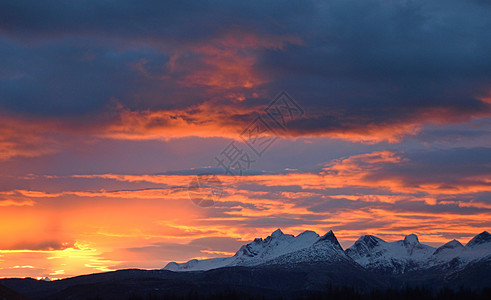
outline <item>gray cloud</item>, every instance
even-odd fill
[[[465,122],[474,116],[490,116],[490,105],[479,100],[489,92],[491,61],[491,43],[489,14],[491,7],[482,1],[374,1],[302,1],[301,5],[295,1],[241,2],[223,2],[195,1],[185,3],[154,1],[150,2],[124,1],[114,5],[110,3],[43,2],[25,1],[2,3],[0,8],[2,56],[0,86],[4,96],[0,101],[0,107],[18,112],[57,115],[107,111],[116,101],[135,110],[183,107],[216,98],[223,98],[224,94],[212,94],[203,87],[180,86],[179,82],[198,69],[211,67],[203,63],[202,54],[192,53],[192,49],[204,45],[212,45],[227,32],[234,32],[240,39],[247,31],[265,40],[281,36],[295,36],[302,44],[285,43],[283,49],[260,47],[253,52],[257,60],[253,69],[270,79],[259,87],[263,95],[272,95],[285,88],[300,101],[307,111],[306,118],[292,123],[290,133],[294,135],[352,132],[370,135],[375,128],[413,123],[440,122]],[[178,52],[182,57],[180,70],[169,74],[169,57]],[[255,105],[269,100],[249,98],[240,105]],[[231,116],[231,122],[240,122],[243,116]]]

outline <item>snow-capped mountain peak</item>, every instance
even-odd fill
[[[435,249],[429,246],[421,244],[416,235],[412,234],[407,236],[402,240],[389,243],[377,237],[368,235],[362,237],[356,241],[354,245],[345,251],[348,256],[364,267],[386,272],[403,273],[415,268],[419,268],[431,255]]]
[[[473,248],[481,246],[479,245],[487,244],[491,243],[491,234],[486,231],[483,231],[483,232],[477,235],[466,244],[466,248]]]
[[[366,257],[368,253],[371,253],[374,248],[380,247],[381,244],[388,244],[384,240],[372,235],[364,235],[359,238],[352,246],[345,251],[347,255],[356,261],[361,259],[362,257]]]
[[[452,248],[463,247],[463,246],[458,240],[454,239],[454,240],[448,242],[441,247],[443,247]]]
[[[361,237],[360,237],[358,241],[356,243],[360,244],[369,249],[376,247],[378,245],[383,242],[384,243],[386,242],[376,236],[370,235],[365,235]]]
[[[319,241],[326,240],[336,243],[338,242],[336,237],[334,235],[333,231],[331,230],[328,232],[323,236],[319,238]]]
[[[407,253],[411,256],[426,256],[424,257],[431,255],[435,249],[429,246],[421,244],[416,234],[410,234],[405,237],[402,243],[406,249]]]
[[[299,264],[314,264],[325,263],[329,264],[342,262],[350,264],[355,264],[351,259],[347,257],[333,232],[330,231],[320,238],[316,233],[308,232],[303,233],[312,237],[317,236],[317,240],[308,247],[303,248],[296,251],[292,251],[280,256],[279,256],[264,263],[266,265],[280,265],[286,267],[292,267]],[[297,238],[301,236],[300,234]]]
[[[454,268],[463,268],[469,263],[481,260],[491,260],[491,235],[485,231],[477,235],[467,243],[465,247],[455,239],[438,248],[434,253],[430,261],[433,265],[438,264],[445,264]]]
[[[319,238],[319,236],[316,232],[309,230],[307,230],[303,232],[296,237],[314,237]]]
[[[420,244],[417,235],[413,234],[409,234],[411,235],[407,235],[404,239],[404,245],[409,246],[413,246],[418,245]]]
[[[192,260],[185,263],[177,263],[173,262],[168,264],[164,269],[174,271],[187,271],[206,270],[228,266],[256,266],[272,260],[283,255],[307,248],[319,240],[319,235],[312,231],[306,231],[296,236],[289,234],[284,234],[279,228],[269,236],[264,239],[258,238],[251,242],[242,246],[232,257],[207,259],[198,261]]]
[[[429,260],[429,265],[434,265],[448,262],[462,254],[464,247],[460,242],[454,239],[455,240],[450,241],[436,249],[434,252],[432,256]]]
[[[276,238],[281,236],[285,234],[281,231],[282,230],[278,228],[278,229],[274,231],[271,235],[272,238]]]
[[[343,251],[343,250],[337,239],[334,234],[332,230],[331,230],[323,236],[319,238],[317,242],[316,243],[328,242],[332,244],[333,246],[339,250]]]
[[[242,246],[234,256],[236,259],[235,265],[254,265],[259,263],[293,251],[295,251],[309,246],[318,239],[318,235],[314,233],[305,232],[295,237],[294,235],[284,234],[279,228],[269,236],[263,240],[262,238],[257,238],[252,242]]]
[[[438,255],[438,254],[454,250],[454,249],[458,249],[462,250],[464,247],[460,242],[454,239],[455,240],[450,241],[436,249],[433,255]]]

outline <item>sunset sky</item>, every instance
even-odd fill
[[[363,234],[373,234],[391,242],[415,232],[422,241],[434,247],[455,238],[464,243],[491,225],[491,3],[483,0],[427,0],[177,1],[15,1],[0,1],[0,277],[63,277],[126,268],[163,268],[167,262],[232,255],[243,244],[280,228],[286,233],[297,234],[310,229],[322,234],[332,229],[345,248]],[[202,207],[192,202],[187,188],[200,173],[217,173],[224,191],[211,207]],[[252,159],[240,176],[225,175],[216,160],[232,144]],[[290,118],[283,128],[266,111],[277,95],[289,95],[303,113]],[[244,132],[261,119],[270,129],[262,137],[268,147],[258,155],[245,143]]]

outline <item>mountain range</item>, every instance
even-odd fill
[[[394,275],[437,268],[444,268],[456,271],[478,262],[491,262],[491,235],[486,230],[472,238],[465,246],[455,239],[437,248],[420,243],[418,237],[413,234],[407,236],[402,240],[391,242],[387,242],[380,238],[372,235],[365,235],[361,237],[350,247],[344,250],[331,230],[322,237],[312,231],[306,231],[296,236],[284,233],[279,229],[264,239],[258,238],[251,242],[242,246],[232,257],[216,258],[201,260],[191,260],[185,263],[170,262],[162,269],[176,272],[189,271],[203,271],[220,268],[241,266],[245,267],[260,266],[272,266],[293,267],[299,264],[311,264],[327,262],[332,263],[337,262],[361,267],[367,271]]]
[[[0,279],[0,299],[70,299],[74,300],[93,299],[176,299],[196,299],[195,292],[213,299],[215,294],[230,291],[246,294],[245,299],[261,298],[286,299],[301,298],[312,292],[326,291],[327,287],[351,287],[368,296],[374,291],[386,291],[388,296],[393,291],[406,291],[413,288],[430,290],[429,295],[438,290],[443,291],[448,287],[453,290],[464,289],[462,299],[470,299],[467,291],[491,295],[491,235],[485,231],[472,238],[465,246],[458,241],[453,240],[437,248],[420,243],[417,236],[412,234],[399,241],[389,242],[372,235],[361,236],[350,248],[343,249],[332,230],[322,236],[312,231],[306,231],[296,236],[285,234],[278,229],[265,239],[259,238],[244,245],[231,257],[194,260],[183,263],[170,262],[162,270],[144,270],[132,269],[78,276],[50,282],[28,278],[14,278]]]

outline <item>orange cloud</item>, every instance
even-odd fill
[[[232,31],[219,38],[213,39],[205,44],[192,49],[191,51],[203,56],[202,61],[205,65],[202,69],[196,69],[179,82],[184,86],[192,86],[199,85],[221,90],[227,90],[239,88],[244,88],[248,89],[256,87],[267,82],[266,78],[258,72],[253,69],[256,62],[256,51],[260,49],[281,49],[287,44],[302,44],[299,38],[291,36],[269,36],[261,37],[255,34],[247,32],[234,32]],[[174,70],[177,65],[173,64]]]
[[[388,166],[396,166],[402,163],[408,164],[412,163],[400,153],[389,151],[378,151],[371,153],[357,155],[332,161],[325,166],[321,172],[306,173],[298,172],[288,172],[284,174],[269,174],[249,176],[243,175],[240,179],[240,184],[256,184],[267,187],[279,187],[298,186],[305,190],[309,189],[344,188],[348,187],[361,188],[372,188],[385,190],[390,192],[407,194],[419,192],[426,192],[429,196],[421,199],[430,203],[436,202],[430,195],[453,195],[491,191],[488,175],[460,176],[458,181],[449,185],[445,182],[436,179],[431,182],[412,183],[404,173],[391,176],[381,175]],[[97,178],[103,178],[131,182],[147,182],[179,186],[185,189],[194,176],[190,175],[126,175],[105,174],[101,175],[74,175],[74,177]],[[237,189],[237,183],[229,176],[219,176],[226,187]],[[384,196],[384,202],[394,202],[395,197]],[[309,194],[304,192],[297,197],[304,197]],[[287,193],[289,199],[294,196]]]
[[[201,103],[183,108],[132,110],[119,105],[110,112],[102,112],[92,119],[81,117],[75,120],[55,118],[27,118],[20,116],[0,116],[0,161],[20,157],[34,157],[55,153],[68,148],[102,139],[141,140],[167,140],[192,136],[199,137],[222,137],[239,140],[239,134],[254,118],[257,114],[261,113],[267,104],[259,105],[247,105],[240,101],[246,98],[243,92],[227,86],[254,84],[260,84],[249,77],[251,71],[245,72],[245,78],[230,75],[226,72],[242,72],[233,68],[241,68],[241,64],[232,64],[230,71],[216,70],[219,75],[196,72],[187,82],[202,82],[201,76],[209,80],[206,84],[212,86],[223,77],[230,78],[233,82],[225,84],[226,91],[218,92],[219,96],[208,95]],[[361,122],[346,115],[341,124],[311,128],[301,124],[317,124],[317,117],[327,117],[323,115],[317,116],[307,111],[305,119],[300,121],[298,126],[293,126],[287,131],[275,132],[285,138],[308,137],[324,137],[342,139],[354,142],[375,143],[386,141],[392,143],[399,142],[405,137],[416,134],[427,124],[439,124],[467,122],[474,118],[488,116],[486,111],[480,115],[457,117],[444,108],[435,108],[425,111],[416,111],[413,118],[395,121],[391,123]],[[281,42],[264,45],[268,47],[281,47]],[[213,53],[206,45],[203,51]],[[216,55],[223,60],[228,56]],[[232,42],[230,47],[240,47]],[[224,65],[230,65],[225,61]],[[250,97],[254,94],[248,93]],[[248,47],[247,42],[244,47]]]
[[[0,192],[0,250],[0,268],[3,274],[62,277],[83,273],[115,269],[121,267],[162,267],[167,261],[226,255],[231,250],[204,248],[187,252],[187,245],[195,239],[223,237],[246,242],[256,237],[265,237],[278,227],[295,234],[307,229],[323,233],[332,228],[345,246],[363,234],[375,234],[387,240],[400,239],[403,234],[418,233],[422,242],[441,243],[453,238],[466,239],[490,226],[489,205],[482,201],[451,198],[453,194],[474,191],[489,191],[489,180],[479,176],[460,176],[462,180],[453,183],[453,188],[443,187],[437,183],[414,185],[404,177],[380,176],[387,167],[413,163],[404,154],[391,151],[378,151],[330,161],[321,171],[312,173],[289,170],[283,173],[243,176],[239,182],[232,182],[228,176],[221,176],[224,187],[224,195],[210,208],[197,207],[189,199],[186,188],[195,175],[135,175],[117,174],[73,175],[71,180],[92,179],[99,182],[110,181],[125,182],[125,190],[96,190],[88,189],[54,192],[31,189],[21,189]],[[160,251],[159,244],[166,243],[179,247]],[[151,183],[154,188],[142,189],[142,183]],[[153,251],[152,258],[146,258],[146,251]],[[33,268],[12,268],[15,266],[33,266]],[[57,180],[52,177],[42,180]],[[143,250],[128,250],[135,247]],[[133,188],[134,183],[141,188]]]
[[[7,160],[18,156],[31,157],[40,156],[57,152],[59,148],[57,141],[53,136],[50,136],[50,132],[54,131],[56,127],[54,122],[43,120],[24,119],[19,117],[8,116],[4,114],[0,114],[0,161]]]
[[[213,99],[182,109],[132,111],[127,109],[121,108],[116,119],[108,123],[98,133],[99,137],[122,139],[168,139],[192,136],[203,137],[225,137],[238,140],[238,134],[253,120],[255,115],[261,114],[267,104],[247,106],[239,102],[245,97],[242,92],[222,94],[221,98],[232,97],[227,101],[219,102]],[[416,111],[413,118],[397,120],[390,123],[373,121],[367,124],[362,120],[355,119],[347,115],[343,117],[342,123],[328,126],[309,127],[301,124],[323,123],[321,121],[317,122],[317,115],[312,115],[313,111],[307,111],[304,120],[298,121],[298,125],[289,126],[288,131],[281,131],[275,132],[285,138],[308,137],[325,137],[372,144],[383,142],[396,143],[409,136],[418,134],[426,124],[464,123],[477,118],[489,116],[489,112],[483,112],[479,115],[457,117],[450,109],[440,108],[433,108],[426,110]],[[210,76],[206,75],[207,80],[213,80]],[[328,115],[320,115],[321,119]],[[189,81],[199,81],[197,78]],[[223,75],[228,78],[232,76]]]
[[[14,200],[0,200],[0,207],[5,206],[31,206],[35,205],[35,202],[31,200],[16,201]]]
[[[257,107],[243,107],[215,105],[211,102],[206,102],[199,105],[180,110],[140,111],[121,110],[118,120],[108,125],[108,127],[100,133],[100,137],[122,139],[169,139],[189,136],[204,137],[226,137],[236,139],[244,124],[239,122],[233,122],[230,118],[246,118],[257,111]]]

